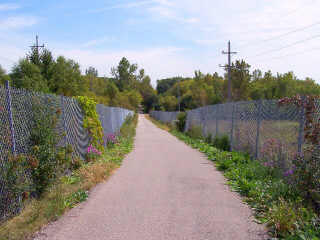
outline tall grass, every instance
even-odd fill
[[[17,216],[0,225],[0,240],[17,240],[28,239],[42,227],[52,221],[57,220],[60,216],[80,202],[85,201],[88,196],[88,191],[97,184],[107,179],[112,173],[116,169],[120,166],[124,157],[132,150],[135,133],[135,128],[137,124],[138,117],[136,114],[134,117],[128,118],[121,129],[121,136],[119,136],[118,143],[111,148],[107,148],[103,155],[99,160],[82,165],[78,170],[73,171],[71,175],[62,177],[52,184],[42,196],[42,198],[30,200],[26,205],[25,209]]]

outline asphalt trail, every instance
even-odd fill
[[[165,131],[159,129],[140,114],[134,150],[126,157],[121,168],[116,171],[108,181],[97,186],[90,194],[88,201],[71,210],[60,219],[44,228],[35,239],[40,240],[169,240],[203,240],[212,239],[217,240],[266,239],[264,227],[253,222],[252,213],[248,206],[243,203],[238,195],[230,191],[224,178],[202,154],[186,145]]]

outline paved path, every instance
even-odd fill
[[[168,133],[155,127],[151,122],[140,115],[135,145],[135,149],[125,158],[122,166],[108,181],[97,186],[91,193],[88,201],[73,209],[58,221],[48,226],[36,239],[61,240],[179,240],[205,240],[209,239],[218,240],[264,239],[263,235],[264,231],[263,227],[253,222],[250,209],[242,203],[240,197],[235,193],[230,192],[222,176],[202,154],[184,144]]]

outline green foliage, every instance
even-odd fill
[[[130,64],[130,62],[124,57],[123,57],[116,68],[111,68],[111,72],[114,78],[114,82],[115,82],[120,91],[125,91],[123,90],[128,89],[133,86],[136,82],[136,72],[138,68],[137,64]]]
[[[75,96],[79,95],[84,91],[83,86],[84,88],[84,81],[81,73],[79,64],[72,60],[59,56],[54,64],[52,68],[52,76],[48,82],[49,87],[51,92],[62,95],[67,96]]]
[[[173,96],[161,96],[159,99],[159,101],[162,107],[167,111],[175,111],[177,109],[178,105],[178,101],[177,97]]]
[[[214,161],[217,168],[224,172],[225,177],[228,179],[228,183],[233,190],[238,192],[245,197],[245,201],[255,210],[256,217],[260,223],[266,223],[269,228],[272,235],[281,239],[292,239],[296,240],[309,239],[320,239],[320,220],[308,202],[302,200],[303,198],[300,192],[292,185],[283,180],[282,174],[280,174],[276,168],[271,169],[263,165],[258,161],[252,160],[246,155],[234,152],[225,152],[217,149],[200,139],[195,139],[175,130],[171,133],[188,144],[206,154],[210,160]]]
[[[0,66],[0,85],[4,85],[6,81],[10,81],[10,76],[6,74],[5,70],[1,67],[1,64]]]
[[[62,170],[69,168],[71,161],[71,157],[72,149],[66,148],[57,149],[57,145],[59,138],[55,130],[60,111],[56,111],[40,103],[35,100],[33,106],[33,126],[31,130],[30,143],[32,147],[30,156],[28,160],[31,170],[31,176],[34,189],[37,195],[42,194],[47,186],[60,174]]]
[[[126,138],[133,138],[131,137],[135,136],[135,127],[132,126],[136,126],[138,121],[138,114],[134,114],[133,116],[128,116],[122,126],[120,130],[120,136]]]
[[[70,185],[74,184],[79,183],[81,179],[80,178],[78,175],[74,174],[70,175],[72,176],[65,176],[61,177],[61,182],[65,184],[70,184]]]
[[[90,135],[91,139],[91,145],[96,148],[100,151],[104,151],[103,140],[103,129],[96,110],[96,102],[92,99],[88,97],[84,96],[78,96],[76,98],[80,105],[83,111],[84,115],[83,125],[88,131]]]
[[[47,82],[41,74],[41,72],[40,68],[36,65],[32,63],[27,59],[21,59],[18,64],[13,67],[12,72],[10,76],[14,87],[43,92],[49,92],[49,90]]]
[[[65,207],[69,208],[73,208],[76,204],[86,201],[88,197],[88,191],[81,190],[77,190],[79,191],[73,193],[65,199],[64,203]]]
[[[294,183],[302,195],[307,201],[312,203],[320,215],[320,184],[319,151],[320,143],[319,145],[320,135],[320,124],[319,124],[317,107],[319,99],[319,96],[309,96],[304,98],[300,96],[296,96],[291,98],[284,98],[279,101],[279,105],[283,105],[292,104],[299,108],[303,107],[305,115],[304,132],[304,141],[303,154],[297,154],[292,163],[291,169],[287,170],[284,174],[288,179],[288,181]]]
[[[221,136],[215,136],[212,141],[212,145],[217,148],[224,151],[230,151],[231,147],[230,143],[229,138],[227,135],[223,135]]]
[[[9,155],[8,161],[3,161],[3,165],[1,171],[2,180],[5,184],[3,187],[6,189],[2,192],[7,192],[7,194],[0,194],[0,203],[3,211],[6,206],[10,208],[13,203],[7,202],[13,199],[16,199],[23,196],[23,199],[27,199],[31,190],[31,183],[30,179],[26,173],[26,171],[29,171],[30,169],[27,156],[23,155],[19,155],[15,156]],[[22,203],[15,203],[20,205]],[[20,207],[22,206],[17,206]]]
[[[184,132],[186,123],[187,114],[184,112],[182,112],[178,114],[177,119],[176,126],[178,131],[183,132]]]
[[[178,82],[185,81],[183,80],[188,80],[188,78],[176,77],[172,77],[174,78],[170,78],[159,80],[157,80],[157,85],[156,89],[158,94],[160,95],[165,93],[166,92]]]
[[[192,138],[197,139],[202,139],[203,137],[202,133],[202,129],[201,126],[194,125],[193,124],[189,130],[188,129],[187,135]]]
[[[250,65],[242,60],[236,60],[232,65],[231,77],[232,85],[232,101],[247,100],[270,99],[278,99],[284,97],[290,97],[298,94],[305,95],[320,95],[320,85],[316,83],[313,79],[307,78],[304,80],[299,79],[291,72],[273,75],[270,71],[263,74],[260,70],[255,70],[250,73]],[[158,108],[167,111],[172,111],[176,110],[173,99],[181,95],[181,108],[183,111],[208,105],[221,103],[227,100],[228,90],[227,72],[223,77],[217,73],[211,74],[204,74],[196,70],[194,78],[170,78],[157,81],[157,90],[160,98],[163,98]],[[178,87],[178,79],[180,82]]]

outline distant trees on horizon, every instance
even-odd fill
[[[60,56],[55,59],[49,49],[44,49],[40,52],[33,48],[25,57],[21,59],[14,66],[8,75],[0,65],[0,84],[10,81],[13,87],[26,89],[48,93],[60,94],[66,96],[77,96],[82,95],[94,98],[97,102],[110,106],[117,106],[135,110],[142,104],[146,113],[152,109],[170,111],[178,110],[180,101],[181,110],[186,110],[208,105],[226,102],[227,96],[227,73],[222,76],[217,73],[205,74],[200,71],[195,71],[195,75],[189,78],[175,77],[158,80],[156,89],[152,88],[150,76],[146,75],[144,69],[139,69],[137,64],[131,64],[124,56],[117,66],[111,69],[112,78],[99,77],[98,72],[94,67],[90,67],[82,74],[78,63],[73,60]],[[280,74],[274,74],[270,71],[263,73],[260,69],[250,71],[251,66],[243,60],[236,60],[232,65],[231,75],[232,91],[232,101],[267,99],[278,99],[284,97],[290,97],[298,94],[305,95],[320,95],[320,85],[310,78],[299,79],[291,72]]]

